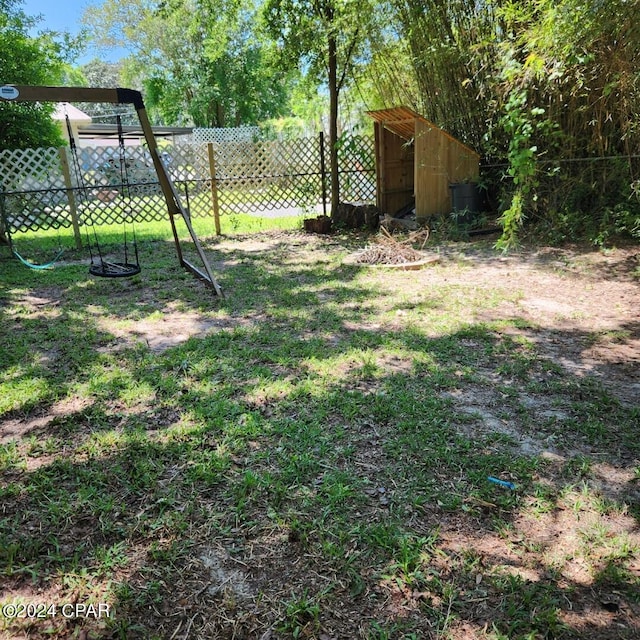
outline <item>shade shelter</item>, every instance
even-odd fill
[[[392,215],[415,200],[416,219],[420,222],[434,216],[447,214],[452,212],[451,185],[472,181],[479,176],[479,155],[473,150],[412,110],[406,107],[396,107],[388,109],[368,111],[367,115],[374,120],[375,135],[377,195],[377,205],[381,212]]]

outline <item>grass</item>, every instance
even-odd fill
[[[87,247],[91,245],[95,254],[96,240],[105,251],[123,251],[125,229],[131,247],[133,232],[139,242],[170,241],[173,237],[169,220],[138,223],[131,225],[114,224],[94,226],[86,225],[81,228],[81,239],[84,249],[78,250],[72,231],[68,229],[50,229],[34,232],[19,232],[12,235],[15,248],[23,258],[36,264],[46,264],[55,258],[63,250],[60,260],[76,259],[81,256],[89,257]],[[276,229],[289,230],[302,228],[303,215],[268,218],[239,213],[220,216],[221,234],[252,233]],[[215,226],[213,217],[193,217],[192,223],[197,235],[202,237],[215,235]],[[177,218],[176,221],[181,237],[187,237],[186,230]]]
[[[637,439],[638,409],[621,403],[597,378],[568,375],[540,350],[533,327],[521,318],[477,319],[520,296],[496,285],[488,290],[434,279],[428,289],[406,288],[407,274],[378,275],[340,262],[356,237],[318,241],[293,235],[277,237],[257,249],[210,236],[205,239],[228,297],[218,300],[178,267],[167,230],[153,225],[138,231],[143,274],[127,281],[91,279],[75,251],[63,266],[44,272],[32,272],[1,254],[0,416],[4,439],[0,447],[0,571],[3,577],[2,601],[108,603],[114,613],[108,618],[0,619],[5,635],[105,638],[244,637],[457,638],[471,628],[478,638],[593,638],[567,615],[598,592],[614,593],[630,608],[637,602],[638,514],[624,495],[605,499],[595,479],[602,458],[583,452],[556,468],[542,457],[519,451],[519,436],[538,436],[537,413],[521,394],[568,412],[562,422],[547,421],[542,436],[592,446],[618,467],[640,455]],[[179,333],[192,316],[205,324],[202,333],[162,349],[152,348],[144,327]],[[474,428],[495,408],[493,398],[500,398],[500,413],[513,429],[512,435]],[[457,398],[472,391],[485,400],[469,413]],[[23,241],[44,247],[57,241],[51,234]],[[488,475],[511,480],[515,491],[487,482]],[[553,546],[544,534],[554,526],[563,545]],[[632,638],[629,621],[609,637]],[[103,230],[107,242],[117,242],[118,230]],[[579,557],[585,581],[575,578]]]

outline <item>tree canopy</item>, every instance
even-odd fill
[[[99,44],[126,47],[132,54],[126,61],[123,75],[132,83],[144,87],[149,109],[157,119],[169,124],[192,124],[203,127],[212,126],[218,127],[251,124],[285,113],[290,74],[274,67],[271,44],[260,37],[257,27],[257,10],[250,1],[230,0],[106,0],[103,4],[87,10],[84,21]]]
[[[340,92],[352,78],[353,69],[367,42],[367,35],[372,24],[373,8],[368,0],[267,0],[264,11],[267,30],[278,44],[284,64],[299,65],[311,76],[316,78],[319,84],[326,85],[329,96],[329,138],[331,185],[331,211],[335,214],[340,198],[338,163],[338,119]]]
[[[0,0],[0,69],[2,73],[1,84],[24,84],[37,85],[56,84],[60,82],[64,68],[63,49],[51,34],[44,33],[37,37],[29,36],[29,30],[37,24],[37,20],[26,15],[21,8],[22,0]],[[62,143],[61,133],[57,125],[51,118],[54,108],[53,104],[27,103],[14,104],[3,101],[0,105],[0,147],[9,149],[20,148],[57,146]]]

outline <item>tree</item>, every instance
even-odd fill
[[[0,0],[0,67],[3,76],[0,80],[0,84],[15,84],[36,85],[59,84],[64,64],[62,46],[53,39],[52,34],[45,34],[35,37],[30,37],[27,31],[37,24],[37,20],[28,16],[19,8],[22,0]],[[37,147],[58,146],[63,143],[60,130],[52,118],[54,108],[53,104],[29,103],[13,104],[2,100],[0,104],[0,147],[9,149]]]
[[[83,17],[98,44],[123,46],[133,53],[125,62],[123,75],[133,83],[143,86],[150,111],[159,119],[168,124],[190,124],[220,127],[256,123],[263,119],[280,115],[286,107],[290,74],[274,70],[268,43],[258,37],[255,27],[255,9],[249,0],[106,0],[102,5],[89,9]]]
[[[115,88],[125,86],[139,90],[139,86],[131,86],[123,79],[123,62],[110,62],[97,58],[89,62],[66,72],[65,81],[65,86],[77,86]],[[137,125],[139,121],[136,113],[132,110],[131,105],[126,105],[107,103],[93,103],[78,102],[75,106],[92,118],[93,122],[106,122],[115,123],[118,115],[120,115],[122,123],[128,125]]]
[[[280,47],[283,63],[287,66],[300,66],[309,74],[325,81],[329,96],[329,132],[331,188],[331,214],[335,215],[340,199],[338,159],[338,125],[340,92],[352,77],[353,67],[364,53],[366,37],[373,19],[373,9],[368,0],[267,0],[264,11],[265,21],[268,31],[277,41]]]

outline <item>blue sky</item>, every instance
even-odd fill
[[[86,0],[24,0],[22,8],[27,15],[34,16],[42,13],[43,19],[39,26],[43,28],[60,31],[65,30],[76,33],[80,30],[80,19],[85,9],[92,4],[98,4],[95,2],[90,2]]]
[[[100,0],[23,0],[22,9],[28,16],[42,15],[42,19],[38,26],[38,30],[47,29],[58,31],[68,31],[75,35],[81,29],[80,20],[86,8],[93,5],[101,4]],[[97,57],[111,61],[115,61],[121,56],[115,51],[107,55],[103,52],[98,53],[94,50],[90,50],[77,62],[81,64]]]

